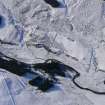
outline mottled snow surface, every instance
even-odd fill
[[[35,86],[31,86],[28,81],[36,77],[29,74],[21,76],[16,75],[10,72],[2,66],[3,63],[8,64],[0,60],[0,105],[105,105],[105,1],[103,0],[57,0],[59,1],[53,0],[0,0],[0,58],[5,59],[9,62],[10,58],[14,59],[14,60],[18,61],[17,65],[18,64],[24,63],[28,65],[39,64],[43,65],[46,60],[55,60],[62,63],[68,67],[72,67],[74,71],[69,71],[68,73],[72,77],[63,77],[58,75],[56,78],[60,81],[56,82],[53,87],[49,89],[45,92],[38,90]],[[37,70],[38,74],[41,70]],[[57,2],[58,4],[53,4]]]

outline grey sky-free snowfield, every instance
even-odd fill
[[[105,105],[105,1],[103,0],[58,0],[60,7],[54,7],[47,3],[43,0],[0,0],[0,14],[3,18],[3,22],[0,26],[0,52],[7,56],[28,64],[37,63],[42,63],[46,61],[44,60],[50,59],[54,59],[63,63],[68,66],[72,67],[80,74],[77,79],[76,77],[74,83],[73,80],[68,78],[58,77],[61,83],[62,84],[57,84],[51,89],[46,92],[41,92],[34,87],[29,85],[27,81],[30,79],[29,76],[20,77],[7,71],[7,70],[0,68],[0,105]]]

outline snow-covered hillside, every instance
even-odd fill
[[[105,100],[104,102],[105,94],[105,41],[105,0],[0,0],[0,94],[1,98],[0,101],[1,105],[34,105],[96,105],[105,105]],[[37,90],[36,87],[29,85],[28,81],[36,77],[34,74],[27,75],[28,70],[32,70],[37,74],[43,74],[44,77],[47,73],[48,78],[50,76],[55,80],[52,76],[54,76],[60,82],[56,82],[53,87],[46,92],[40,92],[40,90]],[[64,76],[62,77],[60,73],[64,73],[58,70],[64,70],[64,67],[67,75],[69,75],[68,77]],[[20,72],[27,73],[23,76],[17,76],[15,72]],[[52,63],[53,59],[56,63],[57,67],[53,66],[52,68]],[[51,70],[55,70],[52,72]]]

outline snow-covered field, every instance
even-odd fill
[[[105,44],[105,0],[57,0],[59,1],[53,0],[0,0],[0,105],[105,105]],[[28,65],[36,64],[40,63],[43,64],[46,60],[50,59],[54,59],[61,62],[65,65],[73,68],[74,70],[73,72],[69,72],[73,79],[59,76],[57,77],[61,84],[56,83],[52,88],[45,92],[40,92],[42,91],[36,89],[36,87],[29,85],[28,81],[36,77],[34,76],[25,75],[23,76],[18,76],[14,74],[9,72],[3,68],[2,63],[3,65],[2,59],[10,60],[9,57],[18,61],[17,65],[23,62]],[[71,74],[75,72],[77,75]],[[53,4],[57,2],[59,4]],[[6,58],[2,54],[6,55]]]

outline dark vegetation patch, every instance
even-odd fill
[[[27,73],[34,73],[36,74],[34,79],[30,80],[29,83],[30,85],[35,86],[40,90],[44,92],[45,92],[50,89],[50,88],[54,86],[55,83],[59,83],[59,80],[57,80],[56,75],[66,77],[66,74],[69,74],[69,76],[72,80],[75,85],[79,88],[85,90],[90,91],[96,94],[105,95],[105,94],[104,90],[103,92],[92,90],[93,89],[83,87],[78,84],[78,83],[74,80],[80,76],[80,73],[79,73],[74,69],[73,68],[66,65],[58,61],[53,59],[47,60],[43,63],[34,64],[30,64],[30,65],[23,62],[21,62],[12,58],[10,58],[6,56],[1,53],[0,54],[0,68],[2,68],[8,71],[18,75],[21,76]],[[33,71],[31,70],[32,66],[33,66],[35,70]],[[38,75],[37,71],[38,69],[40,73]],[[46,76],[45,74],[46,73],[49,76]],[[67,72],[70,71],[69,73]],[[42,72],[40,71],[44,71]],[[44,74],[43,72],[44,72],[45,72]],[[37,74],[37,78],[36,76]],[[105,84],[105,81],[104,82]]]
[[[29,84],[33,86],[35,86],[40,90],[44,92],[51,88],[53,85],[54,87],[54,83],[58,83],[59,79],[58,81],[56,77],[57,75],[60,76],[66,77],[67,71],[67,70],[71,70],[69,71],[74,72],[73,69],[74,68],[71,68],[65,65],[58,61],[54,60],[48,60],[43,63],[33,64],[27,64],[23,62],[21,62],[12,58],[10,58],[1,54],[0,61],[0,68],[2,68],[8,71],[17,75],[22,76],[27,73],[34,73],[38,76],[36,77],[35,75],[35,78],[29,81]],[[34,71],[31,70],[32,66],[34,69]],[[37,73],[38,69],[40,73]],[[47,77],[45,74],[45,73],[48,75]]]
[[[0,28],[3,28],[5,25],[5,19],[1,14],[0,16]]]
[[[59,2],[56,0],[44,0],[45,2],[55,8],[57,8],[61,5],[60,2]]]
[[[0,59],[0,68],[2,68],[8,70],[8,71],[18,75],[21,76],[27,72],[27,68],[26,70],[27,66],[26,64],[22,62],[18,62],[17,60],[13,60],[12,58],[12,60],[8,60],[1,58]]]
[[[51,88],[53,85],[53,81],[48,78],[42,77],[43,76],[39,76],[34,79],[30,81],[29,82],[30,85],[38,87],[38,89],[43,91],[44,92]]]
[[[53,77],[57,75],[65,77],[66,76],[65,72],[66,72],[65,68],[63,64],[59,63],[56,61],[52,61],[50,62],[41,63],[35,64],[32,66],[35,68],[40,69],[46,73],[47,73],[51,76]]]

